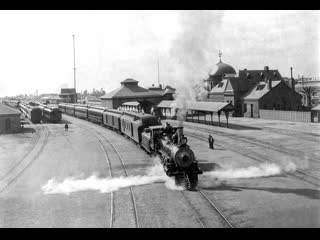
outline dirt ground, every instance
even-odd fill
[[[86,178],[95,174],[102,178],[109,178],[111,172],[114,178],[122,176],[145,176],[155,161],[133,142],[114,132],[101,126],[68,116],[63,115],[63,121],[69,121],[69,131],[64,131],[64,123],[28,125],[29,130],[22,134],[0,135],[0,227],[109,227],[112,221],[112,227],[203,227],[199,222],[204,222],[206,227],[224,227],[216,212],[207,205],[198,192],[187,192],[170,189],[162,181],[149,184],[123,188],[112,193],[104,193],[94,190],[80,191],[67,194],[45,194],[42,188],[51,178],[60,181],[70,177],[79,177]],[[281,121],[242,119],[236,123],[243,127],[230,129],[213,126],[200,126],[194,123],[185,123],[185,133],[202,169],[206,172],[221,170],[234,170],[262,165],[257,160],[283,165],[284,162],[292,161],[300,169],[316,176],[319,172],[317,157],[320,156],[319,142],[320,126],[315,123],[294,123]],[[230,221],[234,227],[319,227],[320,192],[315,180],[311,183],[286,172],[277,175],[264,177],[226,179],[222,181],[202,175],[199,178],[199,187]],[[215,150],[209,150],[207,140],[208,132],[212,133],[215,139]],[[119,158],[110,143],[117,149],[126,168],[125,173]],[[232,124],[238,119],[230,119]]]

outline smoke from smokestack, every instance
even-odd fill
[[[155,183],[165,183],[166,187],[172,190],[183,190],[183,188],[175,185],[174,180],[170,178],[164,173],[162,165],[156,164],[155,166],[147,170],[147,174],[145,175],[111,178],[99,178],[96,173],[86,179],[82,179],[74,177],[69,177],[59,183],[55,178],[51,179],[42,187],[42,191],[46,194],[62,194],[69,195],[70,193],[83,191],[94,190],[99,191],[102,193],[107,193],[119,190],[120,189],[135,186],[145,185]]]
[[[181,126],[187,110],[186,100],[194,101],[197,99],[205,99],[208,93],[204,86],[203,79],[207,78],[207,72],[214,63],[214,57],[217,52],[218,47],[214,45],[217,40],[215,33],[220,27],[224,13],[223,11],[182,11],[180,15],[180,21],[183,31],[175,40],[172,45],[170,52],[170,57],[172,61],[174,61],[176,80],[176,87],[175,102],[172,107],[176,108],[177,104],[181,106],[177,114],[177,116]]]

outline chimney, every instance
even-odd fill
[[[268,85],[268,90],[271,90],[272,86],[272,80],[270,79],[269,78],[267,83]]]
[[[269,71],[269,67],[267,66],[265,66],[264,69],[264,71]]]
[[[294,92],[295,90],[295,84],[292,73],[292,67],[290,68],[291,72],[291,86],[293,90]]]
[[[244,71],[246,72],[247,70],[245,67]]]

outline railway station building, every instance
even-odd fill
[[[164,89],[161,86],[157,87],[153,87],[150,89],[146,89],[138,85],[138,81],[130,78],[125,80],[121,82],[121,87],[104,95],[104,96],[100,97],[101,101],[101,105],[104,107],[116,109],[120,107],[125,103],[130,103],[134,102],[138,103],[140,108],[146,113],[150,113],[153,108],[163,100],[172,100],[174,91],[169,86]]]
[[[205,83],[209,91],[207,101],[218,102],[225,102],[230,103],[234,106],[236,110],[232,115],[236,117],[259,117],[259,109],[289,110],[298,111],[302,109],[301,98],[300,94],[296,91],[294,81],[291,77],[292,87],[285,83],[281,75],[277,69],[271,69],[267,66],[259,70],[246,70],[248,69],[239,70],[237,74],[233,67],[221,61],[221,54],[220,56],[220,60],[216,65],[215,71],[211,73]]]
[[[0,103],[0,134],[7,133],[11,133],[20,132],[21,130],[21,122],[20,118],[21,114],[20,111],[17,110],[5,105],[2,103]]]

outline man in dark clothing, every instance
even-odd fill
[[[65,131],[68,131],[68,124],[66,122],[65,127]]]
[[[212,136],[210,134],[208,140],[209,144],[209,148],[211,149],[214,149],[214,140]]]
[[[172,126],[167,122],[166,121],[166,125],[163,129],[163,132],[168,135],[172,134]]]
[[[172,140],[174,144],[178,144],[179,139],[178,138],[178,133],[176,130],[175,132],[172,136]]]

